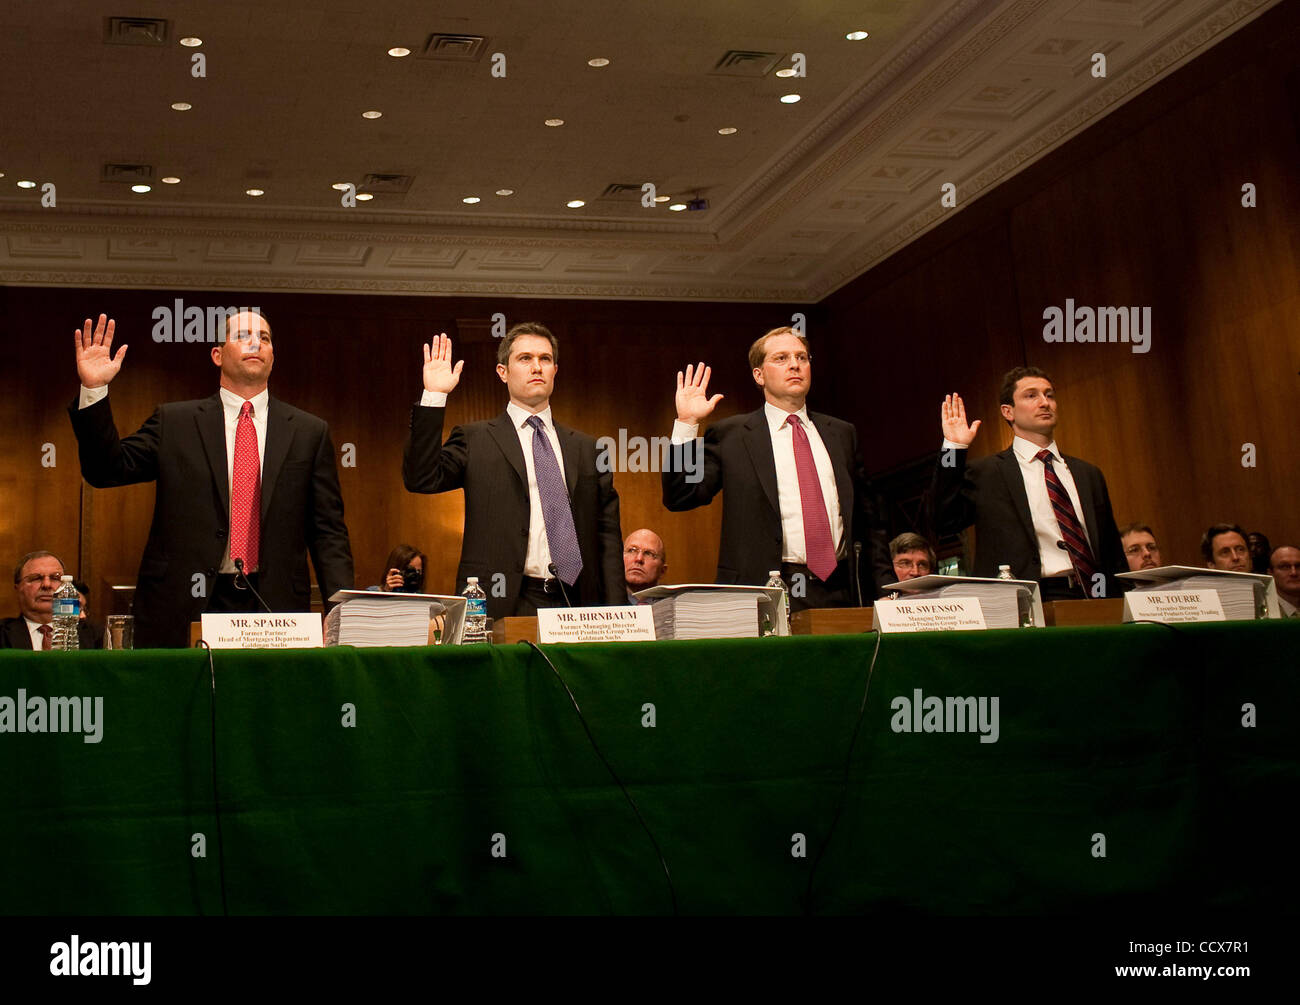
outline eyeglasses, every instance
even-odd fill
[[[230,341],[241,343],[245,343],[251,341],[255,336],[261,343],[270,344],[272,340],[270,332],[256,332],[241,330],[240,331],[232,332],[228,337]]]
[[[634,558],[639,556],[643,556],[650,561],[655,561],[661,558],[661,554],[652,549],[642,549],[635,546],[627,546],[624,551],[624,555]]]
[[[1273,565],[1273,569],[1283,572],[1295,572],[1300,571],[1300,563],[1280,563]]]
[[[769,356],[766,362],[778,366],[785,366],[791,361],[791,354],[783,352]],[[796,363],[801,366],[806,365],[810,363],[810,355],[806,353],[796,353],[793,357]]]
[[[1154,553],[1159,551],[1157,544],[1152,543],[1150,544],[1136,544],[1125,548],[1125,554],[1130,555],[1138,554],[1143,552]]]
[[[923,560],[915,562],[908,559],[894,559],[893,564],[896,568],[906,570],[914,570],[928,572],[930,568],[930,562]]]

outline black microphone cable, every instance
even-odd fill
[[[211,691],[210,714],[210,756],[213,809],[216,824],[217,852],[222,911],[222,916],[228,916],[228,910],[224,862],[224,848],[218,788],[216,717],[216,693],[214,659],[211,646],[204,639],[199,639],[194,646],[206,649],[209,664]]]
[[[564,581],[559,575],[556,564],[553,562],[548,564],[548,571],[556,580],[559,585],[561,595],[565,603],[566,607],[573,607],[566,590]]]
[[[252,585],[244,571],[244,562],[242,558],[234,558],[233,562],[237,570],[237,578],[242,580],[246,587],[261,605],[266,614],[270,614],[274,613],[258,592]]]
[[[630,805],[635,816],[651,842],[666,877],[671,900],[673,917],[678,915],[678,907],[675,889],[667,862],[658,843],[629,792],[598,746],[578,703],[573,693],[553,663],[545,653],[536,643],[526,639],[520,641],[535,651],[547,664],[560,682],[575,710],[586,735],[592,747]]]

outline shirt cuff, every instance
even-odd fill
[[[945,438],[942,443],[941,449],[952,449],[963,450],[968,449],[969,444],[960,444],[949,440]]]
[[[692,424],[686,423],[675,419],[670,440],[671,444],[681,444],[689,442],[697,437],[698,424]]]
[[[423,407],[445,407],[448,397],[448,393],[424,390],[419,404]]]
[[[87,408],[106,398],[108,394],[108,385],[104,385],[94,388],[88,388],[83,385],[80,389],[78,405],[79,410]]]

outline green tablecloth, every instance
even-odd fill
[[[887,636],[881,645],[840,822],[816,875],[814,912],[1110,913],[1117,908],[1294,911],[1300,889],[1289,827],[1300,779],[1298,623],[1158,626]],[[653,846],[592,749],[561,685],[534,651],[520,647],[215,652],[218,777],[226,901],[230,913],[667,913],[672,907]],[[548,647],[606,756],[629,788],[669,862],[681,913],[800,913],[812,862],[831,822],[873,647],[872,636]],[[209,661],[202,651],[0,655],[0,696],[102,696],[103,736],[97,744],[72,734],[0,732],[0,904],[4,913],[221,913],[221,874],[212,790]],[[997,696],[999,739],[987,744],[976,733],[894,732],[894,697]],[[355,707],[355,727],[343,727],[345,702]],[[1243,726],[1243,705],[1253,705],[1257,725]]]

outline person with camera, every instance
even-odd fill
[[[391,551],[385,564],[385,570],[383,581],[380,585],[370,587],[370,591],[380,591],[406,593],[423,593],[427,566],[426,556],[415,548],[407,544],[400,544]]]

